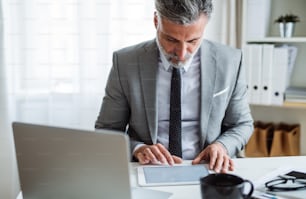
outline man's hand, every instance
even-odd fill
[[[202,160],[209,161],[209,169],[213,170],[216,172],[226,173],[229,169],[229,171],[233,171],[234,169],[234,164],[232,159],[228,156],[227,151],[221,143],[216,142],[206,147],[192,162],[192,164],[199,164]]]
[[[182,163],[182,159],[176,156],[170,154],[170,153],[163,145],[158,143],[159,144],[149,145],[145,145],[140,147],[135,151],[133,155],[138,159],[140,164],[167,164],[171,165],[175,164]]]

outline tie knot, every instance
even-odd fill
[[[181,74],[180,69],[173,67],[172,74],[172,80],[176,81],[180,80],[181,76]]]
[[[180,72],[180,68],[175,68],[177,67],[172,66],[172,71],[176,73]]]

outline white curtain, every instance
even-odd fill
[[[153,23],[154,1],[132,0],[30,0],[23,1],[18,0],[4,0],[4,34],[5,64],[7,71],[9,90],[11,94],[9,100],[13,119],[21,121],[92,128],[100,106],[108,73],[111,66],[111,55],[113,50],[145,40],[154,38],[155,34]],[[207,38],[237,47],[239,44],[237,22],[237,0],[216,0],[214,12],[206,33]]]
[[[0,177],[0,199],[5,198],[9,199],[12,198],[16,198],[16,194],[19,189],[18,177],[17,172],[16,162],[13,143],[13,138],[11,132],[10,124],[10,120],[8,116],[7,97],[7,91],[5,85],[6,78],[3,76],[4,70],[1,63],[0,70]],[[1,58],[2,63],[2,57],[0,54]]]
[[[112,51],[119,48],[136,42],[154,37],[153,14],[153,1],[133,0],[35,0],[17,1],[5,0],[7,4],[3,14],[7,17],[5,21],[5,46],[7,59],[5,63],[8,70],[9,84],[10,96],[13,118],[20,121],[70,126],[79,126],[92,129],[101,103],[108,72],[111,66]]]
[[[5,48],[3,48],[4,39],[3,34],[3,11],[1,3],[0,6],[0,44],[1,48],[0,55],[0,198],[5,198],[9,199],[12,198],[16,198],[16,193],[18,192],[19,188],[18,176],[17,171],[16,162],[13,143],[13,138],[11,133],[9,113],[8,104],[8,94],[7,85],[8,79],[6,75],[6,69],[4,63],[4,52]]]
[[[18,121],[93,129],[96,118],[99,111],[109,70],[112,62],[112,51],[142,41],[151,39],[155,37],[155,29],[153,23],[154,0],[2,0],[1,36],[0,73],[0,184],[0,198],[15,198],[18,188],[17,175],[11,127],[11,121]],[[231,19],[236,19],[236,0],[216,0],[214,12],[206,33],[206,38],[232,45],[237,47],[236,26]]]
[[[241,36],[242,32],[241,28],[242,22],[242,6],[243,0],[213,0],[214,9],[212,15],[211,19],[207,27],[206,38],[234,47],[239,48],[241,47]]]
[[[137,42],[154,38],[155,34],[153,23],[154,1],[131,0],[2,0],[3,13],[1,19],[2,28],[1,37],[1,56],[0,75],[0,169],[0,198],[15,198],[19,189],[11,128],[11,122],[14,120],[26,122],[93,129],[96,118],[101,104],[107,77],[112,61],[112,51]]]

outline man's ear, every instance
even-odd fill
[[[158,24],[158,18],[156,10],[154,13],[154,25],[157,30]]]

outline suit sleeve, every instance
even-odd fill
[[[113,65],[108,78],[107,84],[105,90],[105,94],[98,117],[95,123],[95,129],[109,129],[113,130],[120,131],[129,135],[130,147],[130,152],[133,152],[134,148],[139,144],[144,144],[144,142],[140,140],[138,132],[143,132],[136,129],[135,124],[131,118],[132,106],[133,102],[135,104],[140,97],[137,96],[130,100],[131,93],[138,94],[130,89],[131,87],[135,88],[135,84],[131,86],[128,81],[128,79],[135,79],[127,74],[125,63],[119,62],[119,55],[115,52],[113,55]],[[131,72],[131,66],[127,69]],[[144,122],[140,122],[141,125]]]
[[[113,55],[113,66],[110,72],[105,90],[105,94],[99,114],[95,124],[95,128],[98,129],[104,128],[107,129],[112,129],[125,132],[128,123],[130,112],[129,104],[128,103],[127,98],[123,90],[122,83],[122,79],[120,79],[119,71],[118,67],[117,56],[115,52]]]
[[[236,74],[236,78],[235,85],[228,104],[222,123],[221,130],[221,134],[217,140],[216,140],[224,145],[228,152],[231,157],[236,155],[240,151],[244,148],[245,145],[248,141],[253,131],[253,119],[251,115],[249,105],[247,99],[247,87],[244,68],[242,64],[242,55],[240,51],[239,55],[240,61],[238,61],[239,66]]]

